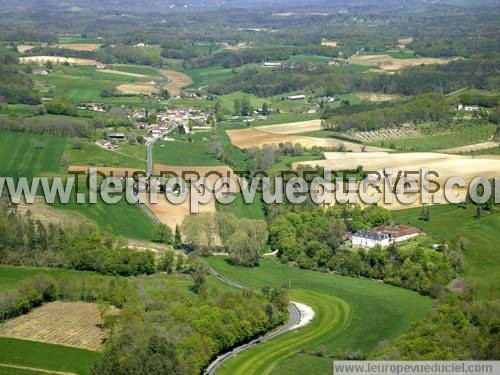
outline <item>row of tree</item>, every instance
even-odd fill
[[[86,271],[93,271],[104,274],[127,276],[131,275],[150,274],[156,272],[155,255],[151,251],[138,252],[128,248],[108,234],[93,226],[85,225],[70,227],[65,227],[51,223],[47,226],[38,220],[33,220],[29,215],[26,217],[19,214],[12,208],[2,203],[0,211],[0,262],[5,264],[65,268]]]

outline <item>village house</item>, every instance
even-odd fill
[[[78,107],[79,109],[86,110],[91,110],[97,112],[106,112],[106,108],[104,104],[100,103],[84,103],[82,106]]]
[[[95,142],[97,145],[103,148],[111,150],[118,148],[116,145],[114,145],[108,141],[106,140],[99,140]]]
[[[38,75],[46,76],[50,73],[46,70],[35,70],[34,69],[33,74]]]

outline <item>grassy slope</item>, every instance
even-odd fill
[[[72,372],[78,374],[89,374],[93,364],[100,356],[100,353],[74,348],[37,342],[7,338],[0,338],[0,364],[9,364],[37,368],[58,371]],[[2,367],[0,367],[0,373],[4,373]],[[10,372],[13,373],[26,373],[24,372]]]
[[[332,354],[351,349],[370,350],[381,340],[397,335],[409,327],[411,321],[424,317],[431,307],[432,301],[413,292],[372,281],[302,270],[280,264],[276,261],[264,260],[260,267],[245,269],[231,266],[218,256],[206,259],[217,271],[229,278],[251,287],[276,286],[291,285],[290,295],[292,299],[311,305],[316,313],[316,318],[311,325],[298,331],[290,333],[244,352],[224,366],[220,373],[267,373],[275,366],[275,373],[289,373],[287,369],[291,361],[303,363],[293,356],[289,357],[300,349],[315,350],[321,345],[326,347]],[[294,366],[294,373],[310,373],[306,369],[312,366],[320,369],[315,373],[331,373],[331,362],[317,357],[303,356],[309,367]],[[248,366],[255,362],[255,367]],[[278,349],[284,347],[283,351]]]
[[[10,289],[16,286],[23,280],[28,277],[34,276],[38,274],[48,274],[56,278],[71,274],[82,274],[82,272],[68,270],[64,270],[49,268],[22,267],[4,266],[0,266],[0,292]]]
[[[431,220],[427,222],[419,220],[420,209],[411,209],[391,212],[394,220],[403,223],[407,223],[419,227],[436,238],[449,241],[460,236],[464,237],[468,243],[465,253],[466,267],[463,276],[469,280],[479,284],[484,297],[498,297],[500,293],[500,274],[499,270],[500,260],[500,212],[495,212],[491,214],[486,213],[479,219],[474,218],[475,210],[472,206],[464,209],[451,205],[432,206]]]

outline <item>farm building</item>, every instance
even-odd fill
[[[400,242],[408,240],[421,234],[421,231],[417,228],[406,225],[398,225],[392,226],[386,225],[388,226],[381,226],[373,228],[372,231],[387,234],[390,238],[392,242]]]
[[[263,65],[263,67],[268,68],[280,68],[282,65],[282,63],[278,62],[264,62]]]
[[[112,140],[122,141],[125,140],[125,134],[123,133],[109,133],[108,136],[109,139]]]
[[[359,231],[355,233],[351,237],[353,247],[362,248],[372,248],[378,245],[379,246],[384,247],[389,245],[391,241],[389,235],[382,233],[370,231]]]
[[[410,226],[402,225],[391,226],[388,225],[384,226],[375,227],[369,231],[360,231],[353,234],[351,239],[353,247],[372,248],[376,246],[385,247],[392,243],[396,243],[408,240],[421,234],[421,230]]]
[[[306,98],[305,95],[291,95],[293,96],[288,96],[287,100],[288,99],[291,100],[304,100]]]

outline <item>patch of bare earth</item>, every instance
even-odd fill
[[[190,86],[193,82],[191,78],[186,74],[171,70],[165,70],[161,72],[163,76],[168,78],[170,82],[166,86],[165,84],[165,88],[171,95],[175,96],[179,96],[182,94],[182,90],[186,87]]]
[[[354,55],[349,59],[350,63],[364,65],[374,65],[378,66],[381,70],[391,71],[398,70],[403,68],[421,65],[440,64],[447,64],[449,60],[441,58],[421,58],[401,59],[397,59],[392,57],[388,55]]]
[[[10,320],[0,326],[0,336],[62,345],[96,351],[100,351],[106,338],[106,333],[101,328],[102,324],[102,320],[96,304],[80,302],[64,302],[56,301],[44,305],[33,310],[29,313]]]
[[[18,52],[22,53],[26,53],[25,52],[34,48],[36,47],[32,45],[18,45],[17,48]]]
[[[148,207],[158,219],[161,223],[166,225],[175,230],[176,225],[180,226],[185,218],[191,214],[191,207],[189,193],[187,197],[181,204],[175,204],[168,201],[164,194],[158,194],[157,203],[150,203],[149,198],[146,198]],[[200,204],[198,212],[203,213],[212,213],[216,212],[215,203],[215,199],[211,198],[206,204]]]
[[[321,45],[324,46],[333,47],[337,47],[337,43],[336,41],[332,41],[324,40],[325,41],[321,41]]]
[[[385,94],[379,93],[361,93],[357,95],[363,100],[369,101],[372,102],[380,102],[391,101],[396,99],[399,97],[396,95]]]

